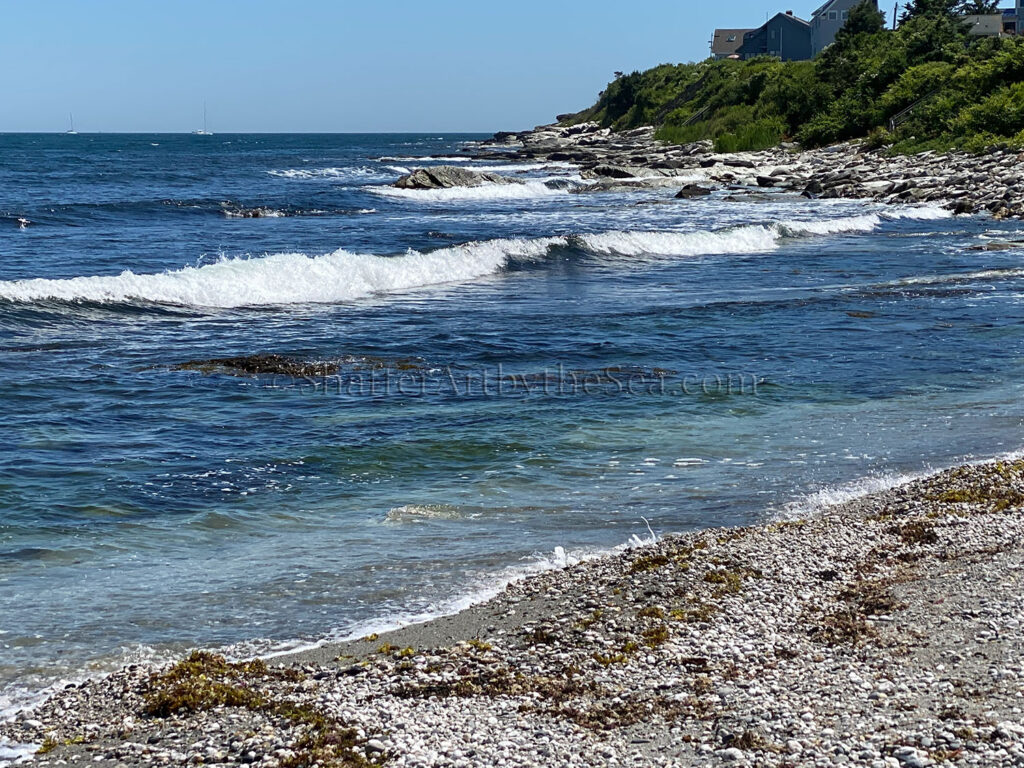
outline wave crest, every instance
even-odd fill
[[[553,188],[539,180],[531,180],[521,183],[499,184],[486,184],[475,187],[458,187],[424,190],[401,189],[389,186],[381,186],[365,187],[367,191],[386,197],[399,198],[419,202],[477,201],[531,199],[567,194],[569,190]]]
[[[395,257],[339,251],[317,256],[295,253],[281,253],[255,258],[226,258],[214,263],[155,274],[137,274],[127,270],[118,275],[77,277],[68,279],[29,279],[0,282],[0,300],[15,302],[59,301],[105,303],[143,302],[210,308],[228,308],[319,303],[334,304],[434,285],[472,281],[497,273],[513,265],[542,261],[552,248],[575,248],[595,258],[679,258],[718,255],[767,253],[777,249],[782,239],[874,230],[881,222],[880,214],[867,215],[816,221],[789,221],[712,231],[671,232],[657,231],[622,231],[530,239],[498,239],[471,243],[425,252],[411,250]],[[436,192],[520,189],[522,184]],[[913,212],[903,212],[903,217],[913,217]],[[411,191],[418,196],[431,192]]]

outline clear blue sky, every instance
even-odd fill
[[[811,0],[779,4],[772,0],[619,0],[369,0],[241,1],[200,0],[0,0],[0,69],[5,75],[0,107],[0,131],[64,131],[71,111],[78,131],[187,131],[201,126],[204,100],[208,105],[210,130],[217,132],[272,131],[488,131],[527,128],[589,105],[615,70],[643,69],[661,63],[704,59],[714,26],[758,26],[767,13],[790,9],[806,18],[817,4]]]

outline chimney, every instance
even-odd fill
[[[791,10],[787,10],[786,13],[787,16],[793,16],[794,14],[795,13]]]

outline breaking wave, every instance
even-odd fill
[[[1001,268],[976,271],[909,277],[898,280],[888,284],[898,286],[923,285],[939,285],[953,283],[967,283],[991,280],[1010,280],[1024,277],[1024,268]]]
[[[510,260],[527,261],[542,258],[551,245],[565,242],[559,238],[528,240],[495,240],[442,249],[426,253],[414,251],[392,257],[352,253],[342,249],[319,257],[298,253],[284,253],[255,258],[227,258],[215,263],[156,274],[137,274],[127,270],[116,276],[93,276],[64,279],[34,279],[0,282],[0,300],[23,302],[47,300],[111,303],[146,302],[213,308],[226,308],[305,303],[338,303],[425,286],[470,280],[493,274],[507,266]]]
[[[324,168],[296,169],[283,169],[266,171],[268,174],[279,178],[308,180],[309,179],[347,179],[352,180],[378,178],[387,176],[380,168],[364,167],[328,167]]]
[[[228,308],[318,303],[340,303],[427,286],[470,281],[492,275],[510,267],[544,261],[553,249],[575,249],[592,258],[630,259],[768,253],[778,248],[782,239],[870,231],[881,224],[883,213],[812,222],[788,221],[711,231],[672,232],[656,231],[622,231],[529,239],[499,239],[469,243],[426,252],[411,250],[402,255],[384,256],[339,250],[323,255],[282,253],[258,257],[223,258],[218,262],[154,274],[138,274],[127,270],[118,275],[0,281],[0,301],[17,302],[56,301],[106,303],[144,302],[210,308]],[[487,187],[456,191],[481,191]]]
[[[518,184],[486,184],[475,187],[456,187],[426,190],[414,190],[383,186],[367,187],[368,191],[381,196],[425,202],[476,201],[499,200],[532,199],[567,194],[567,189],[554,189],[542,181],[536,180]]]

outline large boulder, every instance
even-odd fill
[[[454,166],[445,165],[418,169],[401,177],[394,183],[395,187],[402,189],[416,189],[423,190],[458,187],[476,187],[488,184],[505,184],[522,183],[519,179],[508,178],[491,172],[480,172]]]
[[[582,179],[640,179],[652,177],[666,177],[675,175],[674,169],[635,165],[621,165],[606,163],[602,163],[581,172]]]

